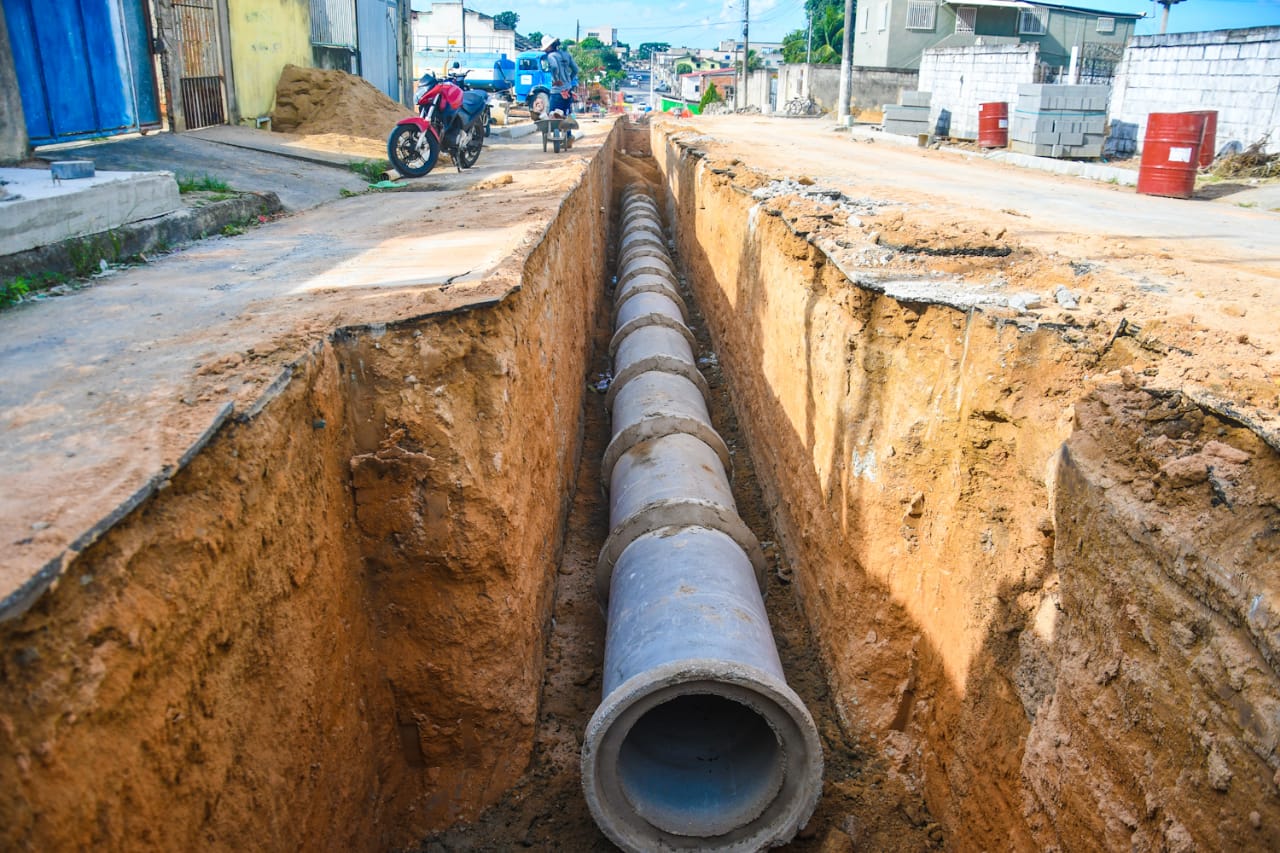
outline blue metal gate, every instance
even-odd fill
[[[399,33],[397,0],[357,0],[357,38],[360,62],[360,75],[398,102],[401,96],[397,65]]]
[[[159,102],[153,69],[147,13],[142,0],[59,0],[53,3],[36,0],[3,0],[29,138],[36,145],[82,138],[112,135],[160,125]]]

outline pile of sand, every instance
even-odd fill
[[[286,65],[277,84],[275,109],[272,114],[272,130],[303,134],[341,134],[380,140],[385,139],[396,122],[412,113],[409,109],[395,102],[362,78],[340,71]]]

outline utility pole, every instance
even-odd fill
[[[811,55],[813,24],[812,14],[808,14],[808,31],[806,47],[806,64],[804,80],[804,94],[806,98],[811,97],[811,76],[812,72],[811,63]]]
[[[735,94],[735,107],[738,107],[740,100],[743,107],[747,105],[747,87],[749,79],[749,0],[744,0],[743,37],[742,82]]]
[[[845,0],[844,21],[840,85],[839,89],[838,122],[842,127],[850,124],[850,105],[852,81],[852,45],[854,0]]]
[[[465,3],[460,4],[461,14],[461,51],[465,53],[467,49],[466,38],[466,14]]]
[[[1163,8],[1161,24],[1160,30],[1160,34],[1165,34],[1167,31],[1170,7],[1175,4],[1183,0],[1156,0]]]

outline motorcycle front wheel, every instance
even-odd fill
[[[457,163],[460,170],[470,168],[476,163],[481,152],[484,140],[484,132],[476,127],[472,127],[469,134],[469,139],[458,148]]]
[[[427,175],[434,167],[438,159],[440,148],[439,142],[431,132],[425,132],[425,140],[421,140],[424,134],[417,126],[410,124],[396,126],[389,137],[387,146],[388,158],[398,173],[410,177],[421,177]],[[419,151],[420,140],[425,147],[425,151]]]

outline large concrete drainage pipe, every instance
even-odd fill
[[[610,531],[597,565],[596,586],[608,618],[602,702],[587,727],[581,759],[585,795],[593,816],[606,835],[623,850],[754,851],[786,843],[810,818],[821,790],[822,753],[814,722],[796,694],[786,684],[762,600],[765,560],[754,535],[738,515],[727,476],[729,451],[711,424],[706,405],[706,384],[694,361],[694,340],[685,323],[685,307],[676,290],[674,269],[662,243],[656,204],[634,186],[624,191],[623,234],[611,351],[616,375],[606,399],[613,417],[613,438],[606,452],[603,472],[610,491]],[[646,233],[628,234],[628,225]]]
[[[623,850],[681,850],[755,851],[787,842],[810,817],[821,789],[821,747],[811,716],[784,679],[753,570],[737,543],[720,531],[695,526],[658,529],[633,541],[615,567],[608,613],[603,702],[587,727],[582,756],[583,783],[589,807],[605,834]]]

